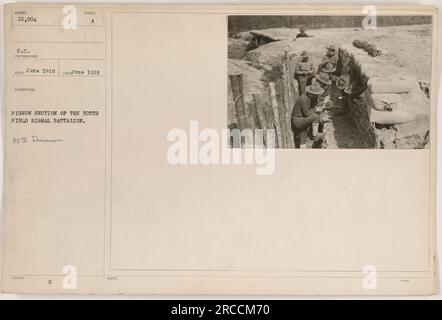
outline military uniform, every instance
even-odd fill
[[[337,54],[333,54],[335,55],[325,55],[322,60],[320,65],[319,68],[318,72],[321,72],[327,64],[329,64],[336,68],[338,62],[338,58]]]
[[[313,101],[313,109],[311,99],[304,93],[298,97],[295,103],[292,111],[291,126],[292,131],[294,135],[295,148],[299,148],[301,144],[305,143],[307,139],[308,134],[308,130],[311,125],[318,117],[315,111]]]
[[[310,61],[299,61],[296,66],[295,73],[295,77],[298,82],[299,86],[299,94],[303,94],[305,93],[305,89],[309,81],[313,77],[314,69],[313,63]],[[310,73],[303,73],[307,71],[310,71]]]

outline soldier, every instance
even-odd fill
[[[329,109],[332,107],[332,103],[330,95],[331,87],[332,82],[328,73],[324,72],[320,72],[315,78],[316,82],[319,84],[324,91],[324,93],[319,96],[318,101],[318,106],[320,106],[325,109]]]
[[[336,94],[336,87],[332,84],[335,84],[337,78],[336,73],[336,67],[330,62],[328,62],[322,69],[321,73],[323,73],[327,74],[331,82],[331,84],[329,87],[328,93],[332,96],[335,96]]]
[[[326,47],[327,51],[326,55],[323,58],[319,66],[318,71],[319,72],[324,70],[322,70],[327,64],[331,64],[332,68],[333,68],[336,70],[338,59],[337,51],[334,45],[329,45],[331,46]]]
[[[301,54],[301,60],[297,63],[294,76],[297,81],[299,85],[299,94],[301,94],[305,93],[305,89],[311,79],[313,78],[314,74],[314,68],[313,64],[309,59],[308,53],[304,50]]]
[[[307,34],[305,29],[306,28],[302,27],[301,26],[300,31],[296,36],[296,38],[310,37],[311,36]]]
[[[329,89],[332,82],[331,82],[329,74],[325,72],[320,72],[319,74],[315,76],[316,81],[317,81],[324,90],[324,95],[328,95],[329,93]]]
[[[318,82],[313,82],[310,86],[306,87],[306,92],[300,95],[296,101],[293,108],[291,122],[294,135],[295,148],[305,148],[309,131],[311,131],[312,124],[318,124],[322,120],[326,121],[326,118],[322,119],[316,109],[318,101],[318,97],[324,93],[324,89],[322,89]],[[313,133],[314,136],[317,133]]]

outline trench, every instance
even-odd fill
[[[335,88],[332,87],[331,94],[331,99],[335,109],[332,109],[329,113],[331,121],[324,125],[324,130],[327,144],[327,148],[364,148],[358,137],[357,130],[354,124],[350,113],[347,108],[349,102],[347,97],[338,98],[340,95]]]
[[[372,107],[362,98],[367,90],[367,84],[370,79],[362,70],[362,66],[355,56],[344,49],[339,48],[338,53],[337,77],[342,75],[344,68],[350,76],[352,87],[351,93],[345,94],[333,85],[331,86],[330,95],[333,107],[329,112],[330,122],[325,123],[323,128],[326,142],[326,148],[380,149],[385,148],[423,148],[428,141],[428,131],[422,130],[416,131],[412,121],[411,125],[381,124],[373,122],[371,117]],[[253,93],[244,92],[244,97],[250,96],[244,101],[248,126],[252,130],[257,128],[276,129],[278,122],[282,138],[278,140],[277,148],[291,148],[295,147],[289,142],[293,138],[290,126],[291,112],[297,97],[293,89],[286,80],[293,77],[293,71],[298,59],[287,59],[287,53],[280,52],[277,57],[263,63],[248,61],[248,53],[237,59],[249,67],[259,71],[259,81],[263,84],[250,90],[247,81],[254,78],[246,73],[244,87]],[[429,84],[424,82],[415,83],[423,95],[429,98]],[[270,83],[274,85],[277,108],[272,105],[271,94],[269,90]],[[264,46],[270,42],[262,41],[267,43],[260,44]],[[312,61],[317,66],[319,61]],[[417,126],[422,124],[415,121]],[[251,54],[257,50],[250,50]],[[262,109],[261,114],[257,109]],[[424,125],[426,120],[422,119]],[[406,132],[408,129],[411,133]]]
[[[249,66],[261,70],[262,74],[260,80],[263,84],[262,88],[254,91],[254,98],[245,100],[246,115],[248,122],[248,128],[254,129],[258,128],[263,129],[263,127],[268,128],[275,129],[275,113],[271,105],[271,100],[269,92],[269,84],[273,83],[275,87],[276,99],[282,138],[286,142],[283,146],[278,145],[279,148],[291,148],[295,147],[286,141],[293,139],[290,126],[286,118],[291,116],[293,105],[298,96],[291,90],[292,99],[285,102],[283,81],[284,77],[282,65],[277,65],[270,68],[266,68],[243,60]],[[329,112],[330,122],[324,124],[323,130],[325,135],[327,148],[362,148],[363,146],[357,136],[357,131],[352,120],[351,114],[342,112],[347,101],[344,99],[337,99],[340,95],[338,91],[331,89],[331,99],[335,108]],[[256,109],[258,102],[254,100],[258,98],[264,113],[264,121],[260,121],[258,113]],[[238,128],[237,122],[229,125],[229,129]],[[247,89],[247,83],[245,83],[245,89]],[[314,144],[311,148],[317,148]]]

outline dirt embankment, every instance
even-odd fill
[[[412,25],[408,26],[380,27],[374,30],[364,30],[360,28],[342,28],[309,30],[310,38],[299,38],[294,40],[298,30],[283,28],[265,30],[267,34],[276,34],[278,41],[272,42],[248,52],[246,59],[254,62],[270,64],[281,57],[285,49],[292,51],[298,55],[304,50],[308,52],[316,65],[320,62],[326,51],[326,46],[332,44],[337,47],[346,46],[352,46],[353,39],[361,39],[373,43],[382,51],[382,55],[376,58],[372,57],[360,50],[365,59],[361,62],[373,67],[378,76],[387,76],[398,72],[429,81],[431,73],[431,25]],[[248,37],[243,34],[244,39]]]

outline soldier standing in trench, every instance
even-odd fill
[[[336,70],[337,65],[338,61],[338,57],[336,47],[333,45],[329,45],[331,46],[326,47],[327,51],[320,64],[318,69],[318,73],[322,71],[328,64],[329,68],[333,68]]]
[[[333,106],[333,103],[331,99],[331,89],[332,81],[330,80],[330,76],[328,73],[324,72],[320,72],[319,74],[315,76],[315,81],[318,82],[322,89],[324,89],[324,93],[320,95],[318,101],[318,105],[323,107],[329,109]]]
[[[297,63],[295,71],[295,78],[297,81],[299,85],[299,94],[305,94],[305,91],[306,87],[314,76],[314,68],[313,64],[309,59],[308,53],[304,50],[301,54],[301,60]]]
[[[324,72],[320,72],[319,74],[315,76],[315,80],[318,81],[322,89],[324,89],[324,93],[323,96],[325,97],[329,95],[330,93],[330,86],[332,82],[331,82],[329,74]]]

